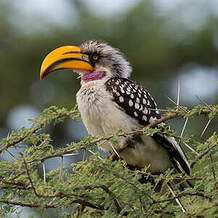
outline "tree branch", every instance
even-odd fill
[[[1,203],[15,205],[24,207],[37,208],[41,207],[42,205],[35,203],[29,203],[18,201],[1,200],[0,200]],[[43,206],[46,208],[55,208],[59,206],[62,206],[60,205],[55,205],[53,204],[49,205],[47,204]]]
[[[197,156],[195,160],[191,163],[190,167],[193,168],[196,163],[201,159],[211,150],[217,146],[217,144],[215,144],[209,147],[202,153]]]
[[[211,200],[212,200],[212,197],[210,196],[205,195],[201,192],[191,192],[187,193],[181,193],[173,197],[161,200],[157,200],[151,204],[156,204],[165,202],[170,201],[172,201],[178,198],[180,198],[186,196],[197,196]]]
[[[33,183],[32,179],[30,175],[30,173],[28,169],[28,166],[23,154],[21,153],[20,153],[23,159],[25,168],[26,169],[26,173],[30,182],[32,188],[34,192],[37,197],[44,197],[40,195],[39,195],[36,190]]]
[[[35,133],[39,130],[44,127],[44,124],[42,124],[40,125],[32,130],[33,131],[28,132],[26,135],[22,136],[11,143],[6,144],[5,146],[0,149],[0,153],[1,153],[6,150],[10,147],[14,146],[19,143],[23,141],[25,139],[30,135],[31,135]]]

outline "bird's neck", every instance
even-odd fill
[[[94,71],[96,72],[91,72],[84,74],[83,74],[81,78],[82,82],[86,83],[92,81],[98,80],[103,78],[106,74],[106,72],[104,71]]]

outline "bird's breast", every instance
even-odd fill
[[[93,136],[99,136],[112,133],[122,128],[124,131],[130,131],[134,126],[138,126],[138,122],[134,119],[129,116],[122,110],[119,107],[113,100],[112,95],[105,89],[105,84],[99,81],[91,81],[91,82],[84,84],[78,92],[77,95],[77,100],[78,106],[83,122],[87,129],[89,133]]]

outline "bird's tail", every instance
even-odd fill
[[[193,188],[194,187],[192,183],[190,181],[186,180],[181,181],[181,179],[174,179],[171,183],[172,186],[173,184],[173,187],[177,188],[181,191],[184,191],[185,188]]]

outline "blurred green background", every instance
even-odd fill
[[[42,110],[51,105],[63,106],[70,108],[75,105],[75,95],[81,85],[75,74],[66,70],[52,74],[43,81],[39,80],[40,65],[46,54],[55,48],[64,45],[78,45],[87,39],[101,39],[118,48],[126,55],[133,67],[132,79],[140,83],[152,93],[158,103],[160,109],[175,106],[166,96],[176,100],[178,79],[181,85],[181,94],[180,101],[181,105],[191,107],[198,104],[218,104],[218,88],[216,84],[218,80],[218,0],[191,0],[187,1],[179,0],[118,0],[114,1],[108,0],[23,0],[16,1],[12,0],[0,0],[0,139],[12,131],[24,126],[29,127],[28,118],[37,117]],[[64,144],[73,140],[78,140],[83,135],[87,134],[84,127],[81,123],[69,121],[60,126],[50,127],[49,131],[53,136],[55,145]],[[198,138],[207,122],[207,118],[202,117],[188,123],[185,134],[195,134]],[[214,119],[205,133],[205,137],[209,136],[213,131],[217,130],[218,120]],[[173,128],[180,134],[184,121],[172,121]],[[4,155],[4,159],[10,158]]]

